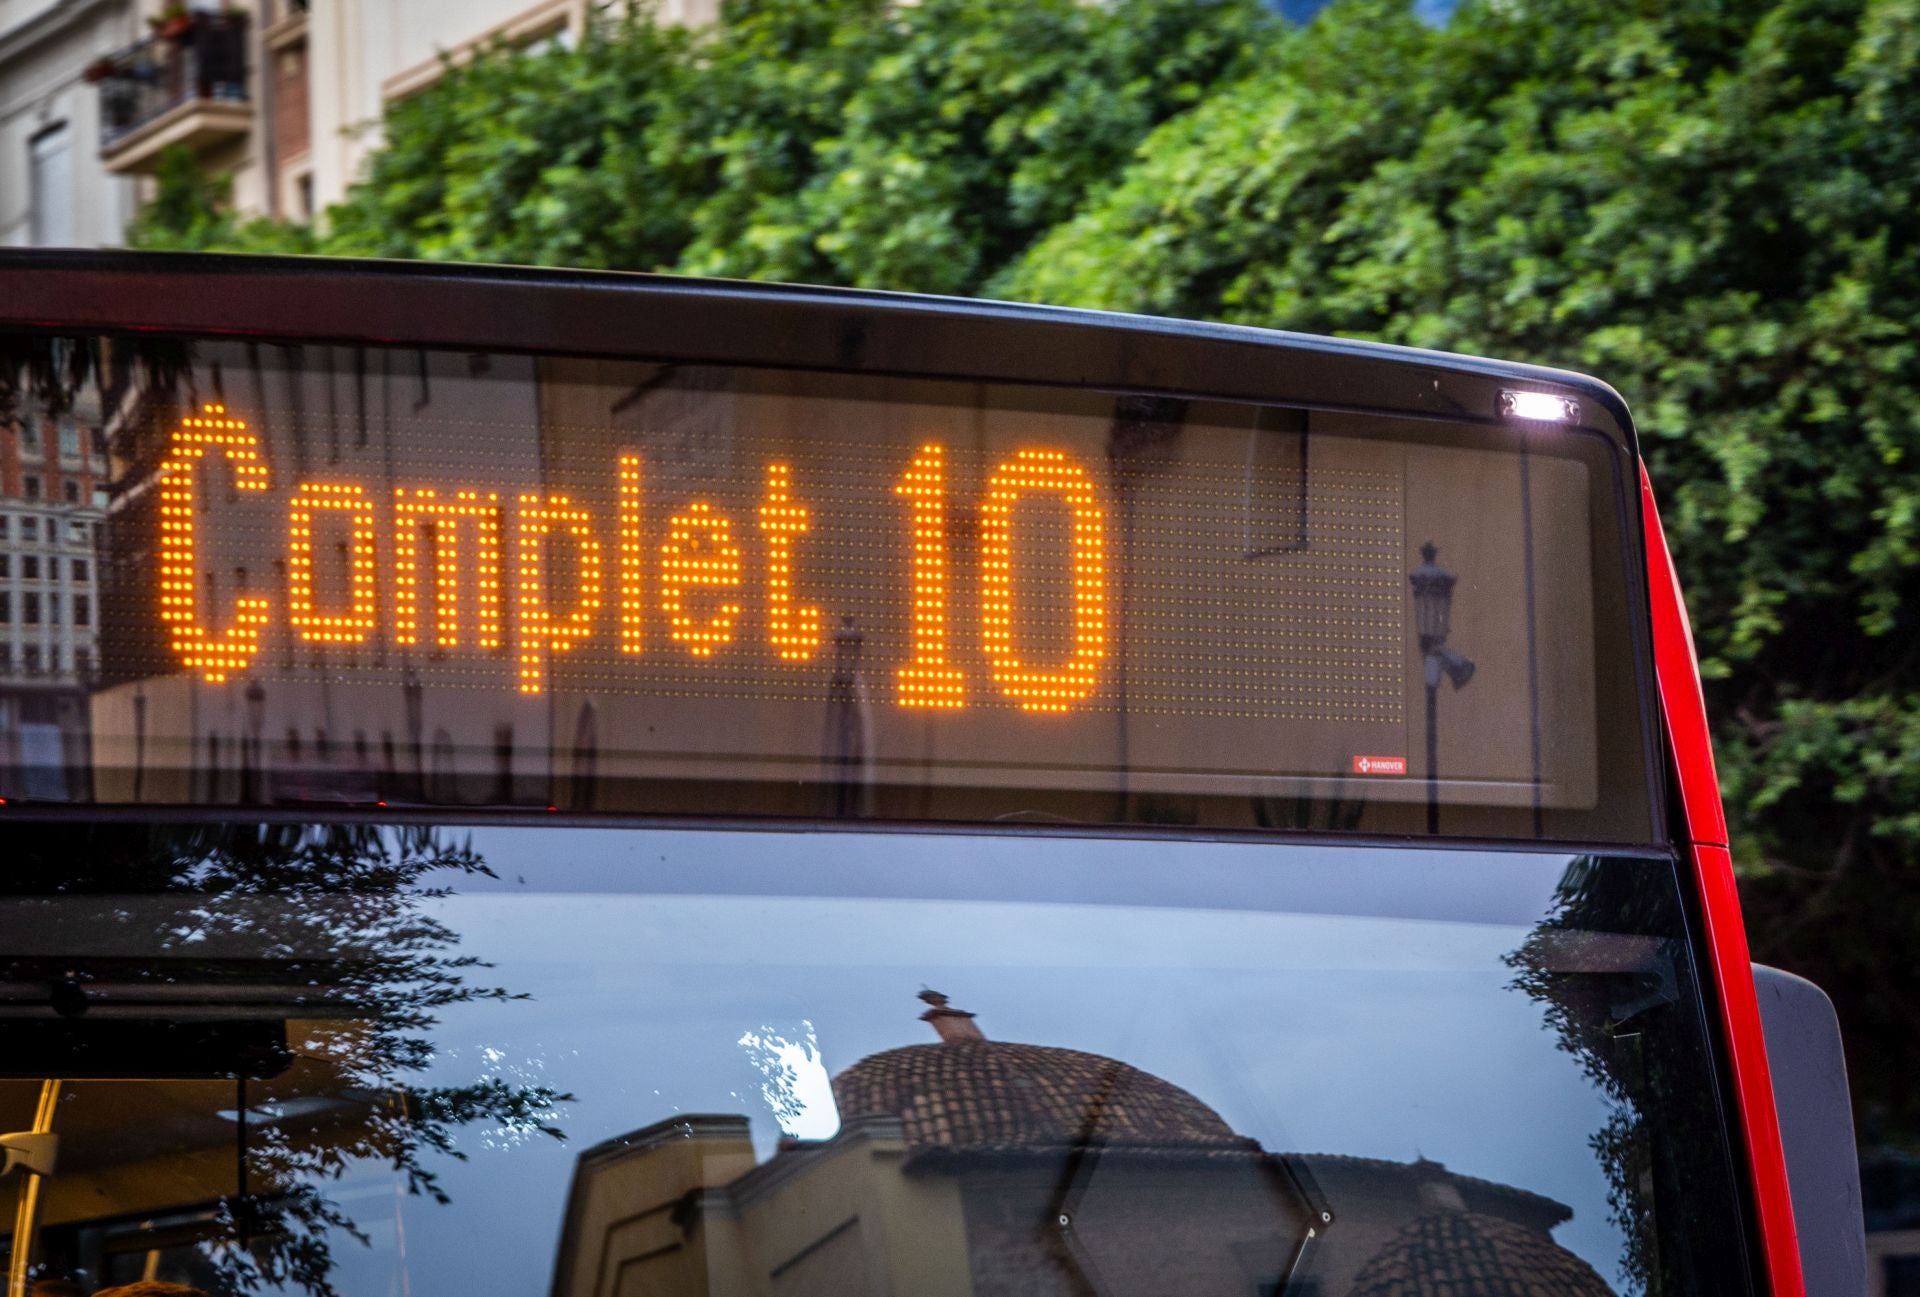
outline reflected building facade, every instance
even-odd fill
[[[97,544],[104,513],[104,458],[97,396],[83,395],[70,409],[32,407],[0,418],[0,797],[64,800],[85,795],[89,774],[86,688],[96,675],[99,602]]]
[[[1176,1293],[1252,1297],[1289,1292],[1326,1297],[1611,1297],[1601,1275],[1550,1237],[1572,1210],[1542,1195],[1452,1172],[1437,1162],[1269,1153],[1189,1092],[1118,1060],[1071,1049],[989,1040],[968,1014],[925,992],[937,1040],[863,1057],[832,1080],[841,1128],[823,1142],[784,1140],[770,1160],[757,1161],[746,1116],[685,1114],[589,1148],[577,1161],[554,1272],[553,1297],[939,1294],[1026,1297]]]

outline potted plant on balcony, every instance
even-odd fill
[[[90,84],[97,84],[105,81],[114,76],[117,66],[111,57],[101,57],[95,59],[86,66],[83,72],[83,79]]]
[[[182,0],[174,0],[148,21],[159,38],[177,42],[188,36],[193,28],[193,15]]]

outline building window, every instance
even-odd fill
[[[21,519],[21,535],[24,542],[33,543],[38,541],[39,535],[39,518],[30,516]]]
[[[273,58],[272,73],[275,112],[273,116],[275,151],[278,158],[295,162],[304,161],[310,150],[310,123],[309,104],[311,100],[308,51],[303,41],[282,48]],[[296,215],[309,216],[313,213],[309,210],[296,210]],[[296,204],[304,204],[303,196],[296,194]]]
[[[10,625],[12,621],[12,596],[10,592],[0,592],[0,625]]]
[[[80,483],[76,480],[69,478],[63,482],[63,492],[65,501],[70,504],[78,504],[80,500]]]
[[[13,647],[10,643],[0,642],[0,674],[11,675],[13,666]]]
[[[7,578],[12,575],[11,568],[11,555],[6,553],[0,553],[0,578]]]
[[[42,485],[41,478],[34,474],[26,474],[23,479],[23,496],[30,501],[36,501],[42,499]]]
[[[36,133],[29,142],[29,230],[31,243],[38,246],[72,246],[78,241],[75,218],[72,143],[72,133],[64,121]]]
[[[67,540],[70,545],[81,546],[89,544],[91,540],[88,523],[76,520],[69,523]]]
[[[37,580],[40,576],[40,558],[36,555],[22,555],[22,575],[24,579]]]
[[[0,514],[0,541],[9,540],[11,535],[11,515]]]
[[[38,422],[35,416],[29,415],[22,417],[19,423],[19,434],[20,448],[23,454],[39,456],[42,452],[42,447]]]
[[[38,645],[31,644],[24,646],[24,663],[25,673],[30,676],[38,675],[41,667],[41,650]]]
[[[48,624],[56,627],[62,625],[62,597],[57,591],[46,595],[47,604]]]
[[[62,415],[58,421],[59,433],[59,450],[62,458],[78,460],[81,455],[81,443],[79,427],[71,415]]]
[[[89,595],[80,594],[74,596],[73,617],[74,625],[78,627],[88,627],[92,626],[91,599]]]
[[[22,595],[22,620],[25,625],[39,625],[41,618],[41,596],[36,592],[27,592]]]
[[[93,659],[91,651],[85,648],[76,648],[74,655],[75,670],[83,679],[92,677],[93,672]]]
[[[77,583],[85,583],[90,579],[89,560],[75,558],[72,562],[72,578]]]

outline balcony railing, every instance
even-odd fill
[[[247,16],[243,13],[191,13],[164,22],[153,36],[96,62],[86,70],[88,79],[99,84],[101,96],[101,151],[107,157],[146,128],[172,115],[190,112],[189,105],[205,105],[227,124],[213,133],[228,136],[235,109],[247,108]]]

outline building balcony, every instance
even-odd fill
[[[253,126],[254,112],[247,90],[247,16],[243,13],[193,13],[166,21],[151,38],[100,60],[87,69],[87,78],[99,86],[101,97],[101,158],[107,169],[119,175],[152,172],[162,151],[179,143],[199,152],[242,138]]]

